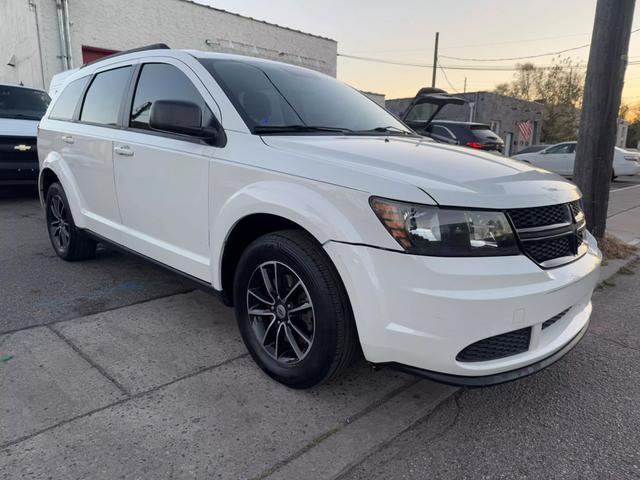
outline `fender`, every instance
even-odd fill
[[[369,193],[328,184],[288,177],[286,182],[276,178],[252,183],[224,198],[216,197],[213,203],[211,228],[212,268],[213,287],[217,289],[221,288],[221,267],[225,244],[234,227],[245,217],[255,214],[270,214],[285,218],[299,225],[306,230],[322,245],[331,240],[353,243],[369,244],[391,249],[398,250],[398,245],[377,220],[368,205]]]
[[[43,206],[45,201],[43,189],[43,174],[46,169],[53,171],[61,183],[66,195],[76,227],[82,228],[86,228],[86,222],[82,212],[82,205],[84,205],[84,200],[81,196],[80,191],[73,175],[69,167],[59,153],[52,151],[41,161],[38,183],[39,190],[41,193],[41,202]]]

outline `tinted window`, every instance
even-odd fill
[[[90,78],[91,77],[87,76],[74,81],[68,84],[60,94],[54,105],[50,114],[50,118],[62,120],[72,120],[78,103],[86,85]]]
[[[562,154],[571,153],[573,150],[574,145],[572,144],[561,144],[548,148],[546,151],[547,154]]]
[[[0,118],[20,118],[38,120],[42,118],[49,104],[50,100],[49,96],[43,91],[26,88],[0,85]]]
[[[360,93],[331,77],[308,70],[283,64],[239,62],[234,60],[200,59],[201,63],[212,73],[251,130],[258,126],[307,126],[336,128],[354,130],[369,130],[379,127],[391,127],[408,132],[405,126],[384,109]]]
[[[431,130],[433,134],[452,139],[454,138],[447,128],[440,126],[436,125],[432,126]]]
[[[175,66],[167,64],[145,64],[142,69],[137,85],[130,116],[130,126],[136,128],[149,129],[149,116],[152,103],[158,100],[177,100],[195,103],[202,109],[203,114],[202,118],[203,126],[210,126],[213,118],[213,114],[189,78]]]
[[[105,125],[117,125],[121,102],[129,81],[132,67],[125,67],[103,72],[96,75],[89,88],[85,97],[80,117],[80,121]]]

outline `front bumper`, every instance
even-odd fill
[[[422,374],[448,383],[465,384],[463,377],[485,377],[484,384],[500,383],[489,377],[527,368],[528,373],[538,364],[546,366],[545,358],[556,360],[567,352],[586,330],[591,312],[591,296],[598,279],[601,255],[592,236],[587,234],[588,252],[574,263],[544,271],[525,256],[471,258],[451,258],[416,256],[364,246],[329,242],[324,246],[340,273],[350,298],[362,347],[367,360],[376,364],[390,363],[420,370]],[[466,347],[480,340],[527,327],[531,327],[531,337],[528,350],[508,357],[485,361],[466,362],[455,360],[458,353]],[[566,310],[565,314],[549,328],[542,329],[542,323]]]

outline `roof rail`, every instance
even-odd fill
[[[144,46],[126,50],[120,51],[107,56],[96,59],[82,65],[80,68],[84,68],[85,67],[101,61],[119,56],[137,52],[142,51],[161,49],[171,49],[168,45],[164,43],[157,43]]]

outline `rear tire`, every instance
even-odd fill
[[[302,231],[290,230],[268,234],[254,241],[242,254],[236,270],[234,282],[234,296],[237,321],[244,343],[256,362],[270,377],[292,388],[307,388],[323,383],[342,372],[350,363],[357,345],[355,324],[346,292],[335,268],[321,246],[309,235]]]
[[[47,191],[45,205],[47,226],[50,240],[54,250],[59,257],[67,261],[75,261],[87,259],[94,256],[96,249],[96,242],[90,238],[81,230],[77,228],[74,222],[66,195],[62,187],[59,183],[53,183]]]

